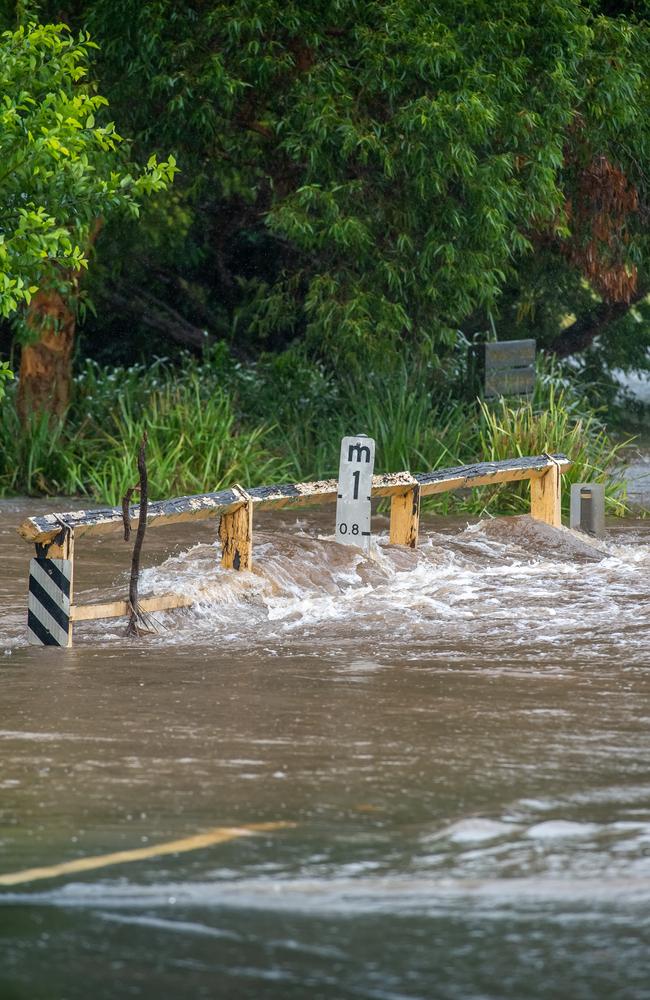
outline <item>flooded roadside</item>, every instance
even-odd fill
[[[5,565],[0,626],[0,851],[3,872],[167,841],[219,826],[286,821],[292,828],[240,838],[211,848],[0,892],[0,996],[10,998],[144,997],[385,998],[446,997],[650,997],[650,618],[650,524],[640,519],[617,523],[600,549],[566,535],[559,540],[526,518],[467,525],[465,521],[426,519],[417,553],[380,545],[371,559],[331,542],[329,512],[259,517],[253,575],[218,571],[213,526],[149,533],[146,586],[196,595],[195,607],[159,616],[162,632],[144,641],[126,640],[119,621],[79,624],[72,651],[29,649],[24,642],[24,590],[28,550],[12,529],[36,504],[3,503],[0,546]],[[88,600],[124,593],[129,546],[99,540],[80,545],[78,586]],[[386,522],[376,521],[381,543]]]

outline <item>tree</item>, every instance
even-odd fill
[[[9,318],[23,312],[19,328],[25,342],[21,356],[19,406],[25,419],[33,409],[45,409],[62,416],[69,402],[70,369],[81,273],[87,266],[90,249],[105,217],[117,211],[137,216],[141,197],[166,188],[176,170],[173,157],[161,163],[152,155],[145,169],[131,172],[118,152],[122,141],[112,122],[102,122],[106,99],[95,92],[87,80],[89,53],[94,46],[86,32],[75,39],[65,25],[31,22],[0,36],[0,77],[2,93],[0,117],[0,314]]]
[[[5,396],[5,382],[13,377],[13,373],[7,362],[0,362],[0,400]]]
[[[636,17],[603,16],[597,4],[570,0],[466,0],[424,4],[417,0],[316,0],[309,4],[276,0],[174,3],[170,0],[92,0],[82,5],[69,1],[65,15],[92,29],[101,44],[97,71],[138,144],[161,143],[175,152],[185,173],[175,201],[150,220],[150,236],[141,259],[147,272],[121,274],[116,252],[106,262],[104,292],[131,303],[142,323],[191,342],[207,324],[219,334],[248,330],[277,342],[305,335],[316,348],[353,364],[370,355],[374,365],[390,357],[390,347],[447,349],[460,326],[469,332],[485,327],[490,318],[520,331],[540,307],[555,315],[552,341],[572,304],[630,304],[644,284],[647,255],[648,66],[650,62],[647,25]],[[543,267],[560,276],[566,296],[562,303],[550,283],[535,281]]]

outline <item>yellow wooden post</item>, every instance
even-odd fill
[[[47,557],[50,558],[74,560],[74,531],[63,527],[60,533],[46,548]]]
[[[556,527],[561,527],[561,478],[559,465],[553,464],[540,478],[531,478],[530,482],[531,494],[531,513],[532,517]]]
[[[415,485],[404,494],[392,496],[391,501],[390,526],[390,543],[414,548],[417,546],[419,523],[420,497],[420,485]]]
[[[242,506],[231,512],[221,516],[219,527],[219,537],[223,546],[221,564],[225,569],[248,570],[252,569],[252,532],[253,510],[252,500],[244,490],[239,487],[234,488],[242,497],[243,501]]]

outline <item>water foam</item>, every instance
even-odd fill
[[[158,642],[238,646],[244,648],[277,647],[302,652],[316,641],[327,640],[334,652],[359,637],[371,642],[371,658],[404,642],[412,649],[424,641],[434,657],[437,645],[448,654],[461,639],[465,656],[472,645],[497,656],[506,647],[518,646],[518,657],[525,656],[525,647],[559,647],[570,638],[574,647],[588,644],[590,656],[606,656],[623,647],[650,649],[650,623],[639,615],[639,603],[648,597],[649,544],[590,540],[566,529],[559,531],[525,517],[482,521],[457,533],[423,532],[417,551],[390,546],[386,535],[378,537],[370,555],[336,543],[332,538],[294,530],[289,534],[262,531],[256,534],[254,572],[236,573],[219,568],[217,545],[199,544],[143,573],[141,591],[181,593],[195,598],[193,608],[159,616],[164,628]],[[77,637],[123,638],[122,623],[80,625]]]
[[[474,879],[428,878],[417,875],[386,876],[367,878],[303,878],[274,880],[249,878],[228,881],[160,882],[153,885],[132,884],[123,879],[120,883],[71,883],[61,888],[29,894],[30,905],[100,910],[105,920],[112,911],[157,910],[155,920],[166,920],[157,914],[195,906],[206,910],[230,908],[250,910],[303,912],[321,915],[377,913],[427,914],[446,913],[462,904],[481,908],[485,917],[497,920],[505,914],[502,908],[516,907],[521,917],[529,907],[532,919],[539,919],[538,905],[551,904],[561,913],[574,912],[597,919],[597,908],[617,909],[633,923],[641,916],[633,907],[642,908],[644,926],[648,923],[647,908],[650,901],[650,879],[622,877],[609,879],[561,877],[542,880],[535,878],[478,878]],[[24,894],[9,893],[0,898],[0,905],[24,904]],[[194,933],[201,932],[192,920]]]

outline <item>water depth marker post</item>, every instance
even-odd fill
[[[341,442],[336,514],[336,540],[344,544],[362,547],[367,553],[370,549],[371,531],[371,497],[375,452],[375,441],[365,435],[359,435],[352,437],[344,437]]]

